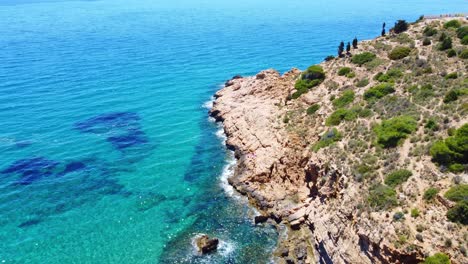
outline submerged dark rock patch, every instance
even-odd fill
[[[113,113],[108,113],[99,115],[80,122],[75,123],[74,127],[82,133],[105,134],[109,134],[106,140],[116,149],[121,151],[130,147],[146,144],[149,142],[147,137],[141,128],[140,121],[141,118],[136,113],[130,112],[115,112]]]
[[[44,177],[47,177],[53,174],[54,170],[59,164],[59,162],[47,159],[43,157],[35,157],[33,158],[21,159],[16,161],[9,166],[5,169],[0,172],[3,174],[11,174],[20,175],[20,179],[17,180],[15,184],[28,185]]]
[[[36,219],[32,219],[25,221],[18,225],[19,228],[25,228],[39,224],[39,223],[43,221],[40,219],[34,218]]]
[[[132,146],[148,143],[148,140],[145,134],[140,130],[130,130],[125,134],[114,136],[108,137],[107,140],[109,142],[117,149],[121,150]]]
[[[77,171],[82,170],[86,168],[86,164],[83,164],[85,163],[78,161],[74,161],[76,162],[71,162],[67,164],[63,172],[63,174],[65,174]]]
[[[107,113],[96,116],[80,122],[75,123],[75,128],[82,132],[89,133],[102,133],[113,129],[122,128],[129,128],[133,126],[139,127],[140,118],[137,113],[129,112],[114,112],[112,113]]]

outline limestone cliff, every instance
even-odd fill
[[[463,169],[452,172],[433,162],[428,150],[435,141],[446,138],[450,132],[468,122],[467,75],[468,61],[462,54],[467,48],[457,36],[456,28],[444,27],[449,18],[420,21],[411,25],[406,32],[380,37],[374,40],[361,42],[349,54],[320,63],[326,75],[325,79],[299,96],[293,96],[299,89],[296,84],[303,76],[300,70],[294,69],[282,75],[273,70],[267,70],[251,77],[236,77],[226,82],[225,87],[216,93],[211,115],[224,124],[228,147],[235,151],[238,162],[235,174],[229,181],[240,193],[247,195],[263,214],[276,222],[288,225],[288,236],[282,238],[275,254],[279,263],[418,263],[437,252],[445,252],[453,263],[468,263],[466,252],[468,231],[466,225],[449,221],[446,216],[448,210],[455,205],[442,195],[453,185],[467,183],[466,160],[462,163]],[[380,146],[376,129],[382,122],[402,115],[414,117],[416,128],[394,146]],[[372,200],[372,193],[377,191],[375,186],[383,186],[397,195],[384,206]],[[397,184],[389,183],[388,174],[399,169],[409,170],[412,174]],[[455,55],[440,47],[443,33],[450,37]],[[383,95],[376,96],[369,90],[380,85],[391,86],[393,90]],[[389,54],[402,47],[407,47],[408,55],[395,57]],[[430,188],[439,190],[434,199],[427,199],[424,192]],[[365,52],[375,54],[362,64],[356,58]],[[451,101],[446,100],[447,94],[457,90],[457,98]],[[429,128],[430,119],[437,124],[437,129]],[[435,30],[434,34],[427,34],[427,28]]]

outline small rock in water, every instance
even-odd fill
[[[268,219],[268,217],[267,216],[259,215],[257,216],[255,216],[254,219],[255,224],[263,223],[267,221]]]
[[[198,251],[202,253],[202,254],[206,254],[216,250],[218,246],[219,242],[220,241],[216,238],[211,238],[208,236],[204,234],[196,238],[196,245],[198,249]]]

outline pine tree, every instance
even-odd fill
[[[338,56],[340,57],[344,56],[342,54],[344,50],[344,43],[342,40],[338,48]]]
[[[402,33],[403,32],[407,30],[408,28],[408,23],[404,20],[398,20],[395,24],[395,25],[393,29],[396,34]]]
[[[384,22],[382,26],[381,36],[385,36],[386,32],[385,27],[386,27],[386,23]]]
[[[346,50],[347,54],[350,54],[351,46],[350,42],[348,42],[346,46]]]
[[[352,42],[353,48],[356,49],[357,49],[358,45],[358,41],[356,37],[355,37]]]

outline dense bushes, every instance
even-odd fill
[[[424,200],[429,201],[433,200],[438,193],[440,191],[436,188],[431,187],[429,188],[425,191],[423,196]]]
[[[339,69],[338,74],[340,76],[344,76],[351,72],[352,70],[351,68],[347,67],[343,67]]]
[[[417,127],[417,123],[412,117],[408,116],[399,116],[394,118],[382,121],[380,125],[374,127],[374,131],[377,136],[377,143],[382,146],[386,148],[392,147],[396,147],[402,139],[404,139],[410,134],[415,131]]]
[[[321,136],[319,141],[312,146],[313,151],[317,151],[321,148],[323,148],[329,146],[335,142],[341,140],[342,136],[340,132],[335,128],[333,128],[325,133]]]
[[[402,170],[398,170],[394,171],[386,176],[385,180],[385,184],[386,184],[392,187],[395,187],[400,184],[404,182],[410,177],[412,176],[412,172],[408,170],[404,169],[400,169]]]
[[[342,108],[338,109],[329,116],[326,120],[326,124],[327,126],[338,125],[344,120],[350,121],[355,119],[357,117],[357,113],[354,111],[347,109]]]
[[[436,253],[435,255],[427,257],[424,262],[424,264],[450,264],[450,259],[446,254],[442,253]]]
[[[426,46],[431,45],[431,40],[429,38],[425,38],[422,43],[423,46]]]
[[[343,92],[343,94],[338,98],[337,98],[332,102],[334,107],[337,108],[341,108],[346,106],[352,102],[353,102],[355,98],[355,94],[354,91],[350,90],[347,90]]]
[[[374,76],[374,80],[376,80],[380,82],[395,82],[395,80],[403,76],[403,72],[400,69],[396,68],[391,68],[393,69],[389,69],[385,74],[381,72],[380,72]]]
[[[464,26],[457,29],[457,37],[460,39],[464,39],[464,37],[468,36],[468,26]]]
[[[447,50],[452,48],[452,41],[451,37],[448,37],[444,38],[441,42],[438,47],[438,49],[442,51]]]
[[[430,150],[430,154],[432,157],[433,161],[441,165],[448,166],[449,170],[458,172],[461,164],[466,165],[468,158],[468,124],[464,124],[462,127],[455,131],[454,135],[444,140],[438,141],[434,143]]]
[[[407,30],[408,28],[408,23],[404,20],[398,20],[395,24],[393,30],[396,34],[402,33],[403,32]]]
[[[451,49],[447,50],[447,55],[449,58],[454,57],[457,55],[456,51],[454,49]]]
[[[453,208],[449,209],[446,215],[449,220],[453,222],[460,223],[464,225],[468,225],[468,201],[464,200],[465,201],[458,202]]]
[[[459,94],[458,90],[453,89],[451,90],[445,94],[443,101],[445,103],[449,103],[457,100],[459,96]]]
[[[446,192],[444,196],[448,199],[452,201],[457,202],[465,200],[468,200],[468,184],[460,184],[462,185],[457,185],[451,188]]]
[[[368,201],[369,205],[376,208],[378,210],[383,210],[391,208],[397,205],[398,203],[396,195],[396,191],[392,188],[382,184],[379,184],[372,187],[371,188],[369,192]]]
[[[318,85],[325,79],[325,73],[323,69],[320,65],[312,65],[314,66],[310,66],[307,70],[303,72],[299,80],[296,82],[295,87],[297,91],[296,92],[292,94],[292,98],[295,99],[299,97],[301,95],[307,92],[308,90],[309,89]]]
[[[397,47],[395,47],[388,55],[388,57],[392,60],[398,60],[408,56],[410,54],[411,50],[409,47],[399,46]]]
[[[434,28],[430,26],[427,26],[424,30],[423,32],[425,36],[429,36],[427,37],[434,36],[436,33],[437,35],[437,29]]]
[[[468,49],[465,49],[461,51],[459,55],[459,58],[466,59],[468,59]]]
[[[452,187],[445,194],[446,198],[452,201],[457,202],[457,204],[447,212],[447,218],[451,221],[460,223],[464,225],[468,225],[468,184],[463,184]]]
[[[351,60],[352,63],[357,64],[360,66],[375,59],[376,57],[377,56],[373,53],[369,52],[362,52],[364,53],[357,54],[352,57]]]
[[[313,104],[313,105],[309,107],[306,111],[307,114],[310,115],[314,114],[320,107],[321,106],[317,104]]]
[[[356,86],[360,88],[363,87],[367,86],[369,84],[369,80],[367,78],[363,78],[365,79],[359,80],[356,84]]]
[[[445,23],[444,24],[444,28],[460,28],[461,26],[461,24],[459,20],[454,20],[456,19],[452,20],[451,20]]]
[[[391,84],[385,83],[383,83],[368,89],[364,94],[364,99],[370,101],[382,98],[384,96],[395,92],[395,90]]]
[[[445,76],[445,79],[457,79],[458,77],[458,73],[456,72],[452,72],[454,73],[450,73]]]

